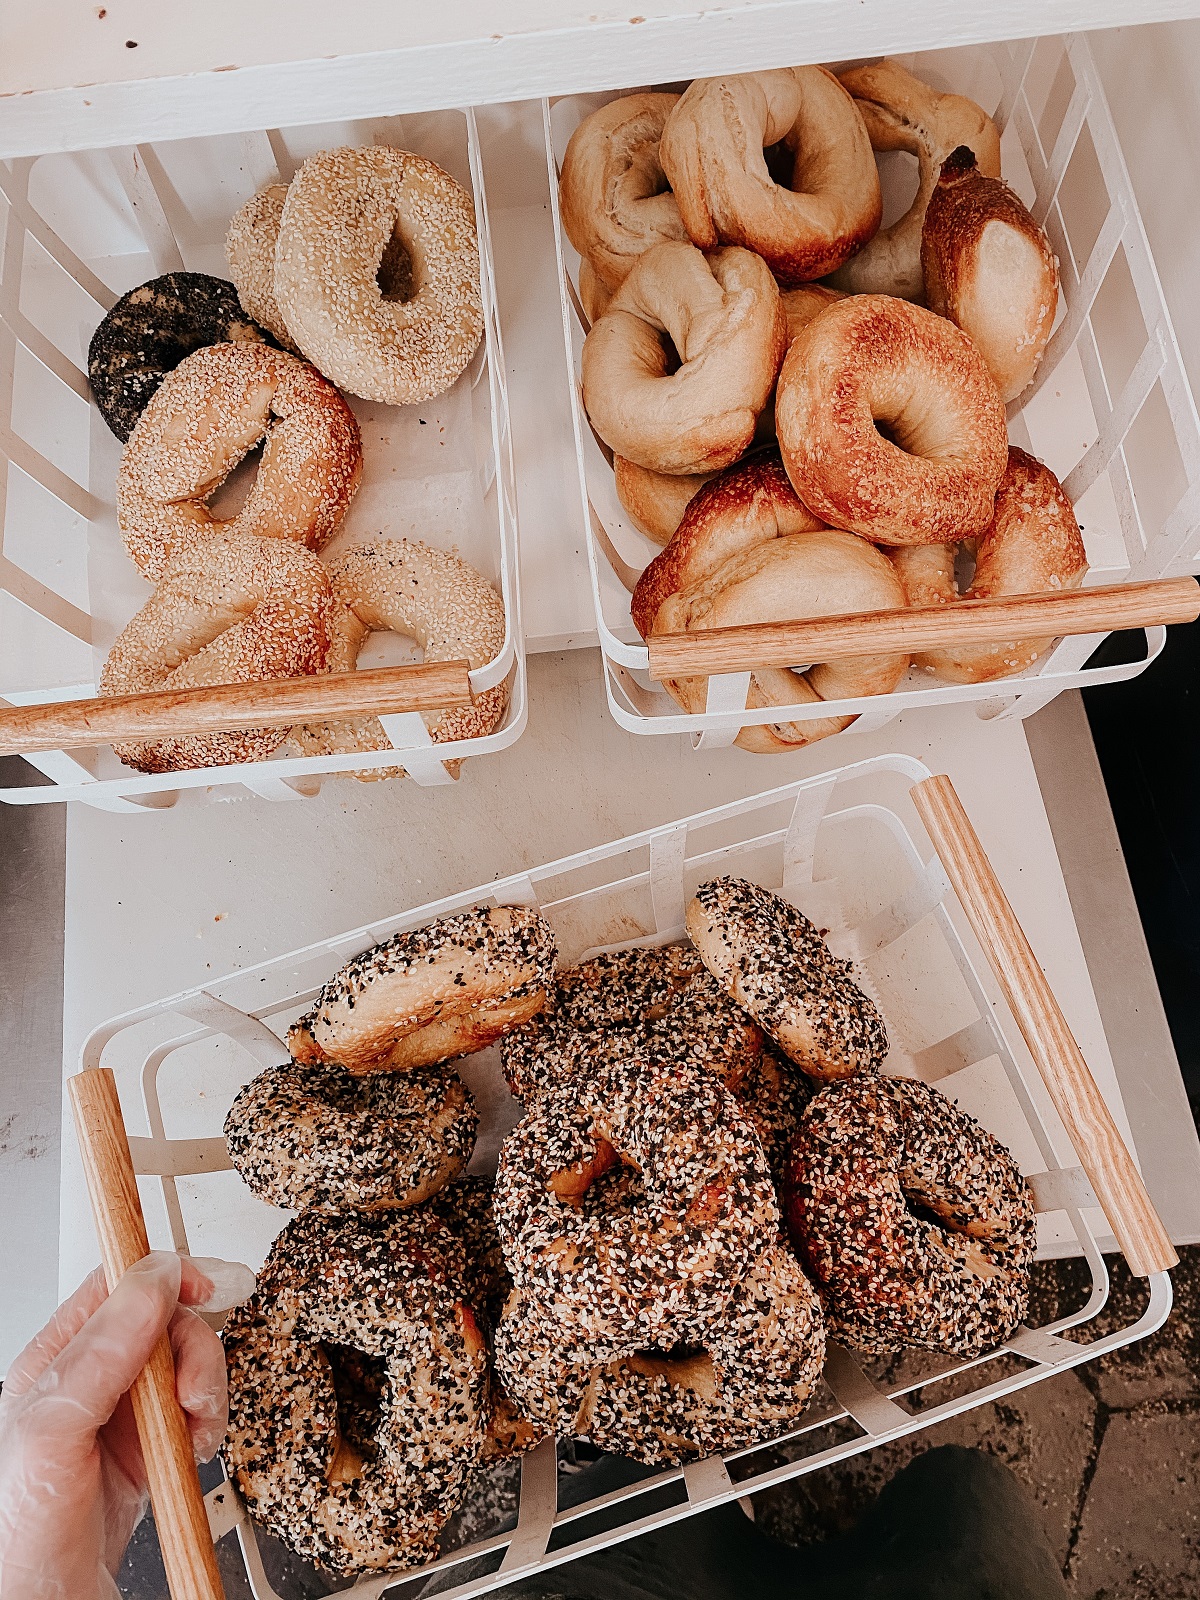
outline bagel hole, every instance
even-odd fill
[[[769,176],[776,185],[785,189],[791,189],[795,158],[794,153],[784,139],[772,145],[764,147],[763,154]]]
[[[649,1378],[662,1377],[675,1386],[687,1388],[702,1396],[711,1396],[715,1390],[715,1372],[712,1360],[704,1347],[680,1343],[668,1349],[651,1347],[637,1352],[625,1360],[628,1368]]]
[[[376,279],[382,298],[386,301],[394,303],[406,303],[414,298],[418,290],[413,259],[411,253],[398,232],[394,230],[385,247],[376,275]]]
[[[384,1358],[364,1352],[355,1347],[326,1341],[321,1347],[329,1363],[337,1405],[339,1428],[343,1441],[359,1454],[366,1465],[372,1465],[378,1458],[377,1435],[381,1416],[390,1396]]]
[[[961,541],[956,548],[954,574],[956,587],[960,595],[965,594],[973,582],[977,561],[974,541]]]
[[[891,425],[877,418],[873,422],[875,430],[880,437],[903,452],[908,453],[903,444],[896,435]]]
[[[207,499],[206,506],[211,515],[218,520],[232,519],[240,514],[253,487],[259,469],[266,440],[264,439],[248,451],[226,478]]]

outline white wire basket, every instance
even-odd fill
[[[364,441],[362,487],[326,553],[380,532],[438,545],[471,562],[502,594],[506,616],[505,642],[494,659],[469,673],[475,694],[509,681],[509,705],[503,722],[488,736],[433,745],[420,713],[412,711],[384,719],[393,750],[324,757],[296,757],[146,776],[123,766],[109,750],[55,750],[27,756],[51,783],[0,790],[0,801],[28,803],[73,799],[120,812],[170,804],[182,790],[242,789],[276,801],[315,794],[325,776],[401,766],[421,785],[453,781],[443,763],[500,749],[519,738],[528,716],[518,577],[516,491],[487,199],[475,119],[467,110],[184,140],[0,163],[0,456],[7,482],[0,504],[0,700],[17,707],[92,696],[111,641],[151,592],[124,553],[116,521],[115,481],[121,448],[91,401],[86,369],[89,337],[107,309],[133,286],[164,272],[184,269],[228,277],[222,246],[229,219],[244,201],[267,184],[288,181],[307,155],[331,146],[389,144],[427,154],[472,191],[479,236],[485,333],[474,360],[448,392],[422,405],[391,407],[350,398]],[[408,640],[375,633],[360,654],[360,668],[401,665],[420,657]],[[231,515],[254,467],[247,461],[220,492],[215,507]]]
[[[916,824],[911,791],[929,772],[912,758],[887,755],[789,785],[475,888],[255,965],[115,1018],[93,1032],[82,1050],[82,1067],[112,1067],[120,1091],[152,1243],[259,1264],[287,1215],[256,1201],[232,1170],[220,1128],[237,1089],[264,1067],[287,1060],[282,1034],[341,962],[383,938],[473,904],[536,904],[555,929],[564,966],[599,952],[681,940],[686,902],[698,883],[718,873],[739,874],[781,892],[828,928],[834,948],[853,957],[886,1018],[892,1048],[885,1069],[931,1080],[1005,1142],[1030,1180],[1038,1209],[1039,1257],[1083,1254],[1091,1286],[1081,1306],[1045,1326],[1019,1328],[1003,1346],[973,1361],[909,1351],[900,1363],[876,1369],[835,1345],[809,1412],[798,1428],[769,1443],[660,1472],[617,1493],[558,1511],[555,1444],[549,1441],[523,1460],[513,1526],[453,1549],[417,1574],[379,1574],[347,1591],[367,1600],[447,1572],[447,1595],[469,1597],[721,1503],[738,1499],[938,1423],[1146,1336],[1162,1324],[1170,1310],[1169,1246],[1149,1273],[1146,1308],[1132,1324],[1092,1339],[1069,1337],[1099,1314],[1109,1291],[1103,1252],[1111,1225],[1123,1235],[1116,1202],[1103,1214],[1094,1191],[1110,1192],[1092,1153],[1093,1188],[1047,1094],[1053,1072],[1026,1050],[1000,997],[1002,961],[990,968],[967,927],[976,891],[957,900],[940,857]],[[493,1049],[457,1063],[482,1112],[472,1171],[491,1172],[502,1135],[518,1118]],[[285,1600],[267,1580],[259,1534],[227,1481],[208,1492],[207,1507],[214,1540],[237,1531],[255,1600]],[[1129,1158],[1118,1134],[1107,1150],[1114,1169]],[[468,1577],[456,1583],[453,1569],[478,1558]],[[1104,1103],[1084,1070],[1093,1107]]]
[[[907,55],[896,58],[939,90],[967,94],[985,107],[1001,129],[1003,174],[1047,231],[1061,266],[1062,291],[1055,329],[1034,382],[1009,409],[1010,440],[1044,460],[1061,480],[1081,522],[1089,564],[1087,586],[1176,576],[1196,569],[1200,494],[1200,424],[1107,101],[1085,37],[1061,35]],[[744,726],[858,713],[849,731],[872,731],[911,707],[973,700],[981,716],[1029,716],[1065,689],[1126,680],[1146,669],[1166,643],[1163,628],[1147,629],[1144,659],[1104,666],[1086,665],[1105,635],[1067,636],[1021,675],[981,684],[941,684],[913,668],[893,694],[747,711],[748,672],[720,672],[710,676],[705,712],[687,716],[648,674],[649,656],[630,619],[630,591],[658,548],[632,524],[617,498],[609,454],[592,433],[582,404],[579,365],[588,322],[578,290],[579,259],[560,225],[558,175],[570,135],[587,114],[616,96],[612,92],[543,101],[546,148],[559,260],[560,288],[589,566],[610,711],[622,727],[641,734],[691,733],[698,747],[729,745]],[[893,151],[879,157],[886,224],[906,211],[916,191],[916,158]]]

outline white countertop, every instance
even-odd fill
[[[1197,0],[993,0],[988,6],[921,0],[900,8],[891,0],[726,0],[707,7],[690,0],[640,0],[640,6],[576,0],[460,0],[438,6],[363,0],[334,8],[320,0],[271,0],[249,6],[233,0],[207,0],[198,7],[164,6],[153,0],[43,0],[37,5],[7,5],[0,16],[0,158],[171,138],[502,101],[802,62],[822,61],[1194,16]]]

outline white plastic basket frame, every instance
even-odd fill
[[[312,797],[326,776],[401,766],[422,786],[453,782],[443,763],[502,749],[520,737],[528,719],[525,654],[519,587],[517,498],[507,388],[484,169],[473,110],[445,114],[462,117],[480,247],[484,337],[465,375],[474,390],[486,374],[491,444],[478,468],[480,492],[485,502],[494,485],[499,580],[506,621],[504,642],[496,657],[468,674],[475,694],[509,680],[509,706],[501,726],[489,735],[434,744],[419,712],[382,718],[392,748],[382,751],[315,757],[288,757],[154,775],[125,772],[100,778],[86,756],[63,750],[27,756],[53,783],[0,789],[0,801],[23,805],[75,799],[105,810],[132,811],[172,804],[181,790],[236,785],[273,801]],[[95,303],[97,320],[119,298],[49,226],[29,201],[30,176],[39,157],[0,163],[0,192],[7,204],[0,272],[0,465],[10,481],[14,467],[88,524],[113,496],[111,474],[97,476],[90,449],[85,485],[22,436],[11,409],[19,346],[61,385],[90,404],[88,375],[36,326],[22,308],[22,283],[31,240]],[[141,231],[156,274],[188,268],[186,210],[155,155],[156,145],[104,150]],[[0,481],[0,589],[74,642],[92,645],[93,618],[4,554],[7,492]],[[242,169],[253,178],[253,190],[291,179],[295,163],[277,129],[241,137]],[[43,690],[0,689],[1,700],[16,705],[83,698],[96,694],[90,680]]]
[[[1065,35],[920,55],[914,69],[970,94],[964,64],[986,62],[1001,86],[992,117],[1016,138],[1005,142],[1006,173],[1046,228],[1061,265],[1062,297],[1057,325],[1034,382],[1009,410],[1012,443],[1043,453],[1030,438],[1029,418],[1045,421],[1047,385],[1074,352],[1091,441],[1080,451],[1077,440],[1051,462],[1086,524],[1096,499],[1083,500],[1099,484],[1116,549],[1090,554],[1089,584],[1163,577],[1197,569],[1196,531],[1200,516],[1200,423],[1102,83],[1085,36]],[[698,749],[729,745],[742,727],[857,713],[856,732],[873,731],[908,708],[970,701],[981,716],[1031,715],[1064,690],[1128,680],[1146,669],[1164,649],[1165,629],[1147,629],[1145,659],[1103,667],[1084,667],[1104,635],[1066,637],[1019,676],[978,684],[919,684],[916,671],[892,694],[747,710],[748,672],[712,675],[704,713],[686,716],[648,675],[648,654],[628,618],[628,592],[656,548],[627,522],[616,497],[608,451],[593,434],[582,405],[579,358],[588,323],[577,289],[578,257],[561,227],[557,177],[569,134],[590,107],[613,94],[542,102],[586,545],[610,711],[622,727],[640,734],[692,734]],[[1101,188],[1093,237],[1072,238],[1062,192],[1076,156]],[[1102,336],[1095,310],[1119,256],[1131,282],[1130,314]],[[1129,461],[1131,433],[1145,413],[1147,428],[1159,421],[1157,444],[1173,441],[1177,459],[1163,465],[1140,456],[1136,480]],[[1040,129],[1048,106],[1030,103],[1034,75],[1062,115],[1046,146]],[[1157,526],[1159,507],[1150,503],[1165,481],[1182,485]],[[1027,175],[1011,171],[1009,151],[1026,165]],[[1062,60],[1048,62],[1038,53],[1058,50]],[[1126,348],[1126,337],[1137,340],[1138,354]]]
[[[997,1056],[1037,1148],[1044,1170],[1028,1173],[1039,1213],[1064,1213],[1072,1238],[1066,1248],[1082,1251],[1091,1275],[1090,1291],[1083,1306],[1041,1328],[1020,1328],[1002,1347],[972,1361],[929,1357],[929,1369],[877,1387],[850,1352],[832,1344],[823,1378],[831,1398],[794,1430],[768,1443],[661,1472],[628,1488],[558,1512],[555,1445],[545,1443],[523,1460],[517,1527],[457,1550],[412,1574],[385,1574],[363,1580],[347,1591],[367,1600],[481,1557],[492,1558],[495,1570],[442,1592],[465,1599],[727,1501],[738,1499],[936,1424],[1147,1336],[1164,1323],[1172,1304],[1169,1273],[1150,1277],[1146,1308],[1133,1323],[1086,1344],[1066,1335],[1097,1315],[1106,1302],[1110,1281],[1090,1216],[1099,1205],[1079,1165],[1060,1157],[1037,1105],[1010,1018],[989,995],[960,932],[946,877],[936,856],[926,859],[893,806],[872,799],[832,808],[836,790],[868,782],[900,793],[930,773],[919,761],[896,755],[878,757],[698,814],[399,914],[250,967],[113,1019],[93,1032],[81,1052],[84,1069],[104,1064],[106,1049],[128,1030],[157,1019],[153,1047],[131,1041],[124,1049],[129,1064],[140,1059],[139,1081],[148,1135],[130,1137],[135,1169],[160,1184],[172,1243],[187,1251],[188,1235],[176,1180],[231,1169],[223,1138],[168,1139],[158,1085],[159,1071],[174,1051],[218,1035],[236,1041],[263,1067],[288,1059],[279,1035],[341,961],[380,940],[472,904],[534,903],[575,945],[563,959],[681,939],[686,896],[699,879],[721,872],[744,873],[800,899],[818,883],[813,871],[825,827],[883,825],[902,854],[908,877],[893,899],[857,925],[858,948],[868,960],[932,917],[973,1002],[976,1017],[909,1058],[932,1078]],[[206,1501],[214,1540],[237,1529],[256,1600],[284,1600],[268,1585],[253,1525],[228,1481],[209,1492]],[[617,944],[589,943],[587,908],[612,931],[612,906],[619,903],[644,931]],[[629,1519],[600,1533],[567,1532],[589,1515],[628,1502]],[[902,1399],[953,1380],[951,1395],[912,1411]],[[642,1512],[639,1498],[673,1486],[676,1504]],[[853,1436],[819,1448],[820,1429],[854,1429]],[[779,1463],[781,1446],[811,1453]],[[722,841],[705,849],[699,835],[718,830]],[[1000,1359],[1009,1369],[989,1379],[985,1368]],[[963,1378],[975,1371],[981,1382],[969,1389]]]

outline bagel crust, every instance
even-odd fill
[[[661,166],[658,149],[663,126],[680,96],[667,93],[639,93],[612,100],[585,118],[573,132],[562,162],[559,196],[563,229],[581,257],[610,289],[618,288],[644,250],[664,240],[687,241],[687,235]]]
[[[854,295],[829,306],[794,338],[781,372],[776,397],[776,428],[784,465],[798,496],[815,515],[832,525],[886,545],[941,543],[977,535],[990,523],[995,494],[1007,462],[1007,427],[1004,406],[987,366],[971,340],[946,319],[891,296]]]
[[[469,363],[484,333],[479,254],[472,197],[453,177],[422,156],[381,146],[327,150],[307,159],[291,183],[281,217],[275,256],[274,292],[291,337],[320,370],[351,394],[396,406],[421,402],[448,390]]]
[[[487,665],[502,650],[507,628],[503,601],[490,584],[471,566],[454,555],[416,541],[384,538],[351,547],[328,565],[335,598],[327,671],[354,672],[362,645],[370,631],[390,631],[416,640],[426,661],[467,660],[473,669]],[[334,723],[296,726],[290,733],[292,742],[304,756],[391,749],[391,743],[378,717],[365,717]],[[487,736],[502,720],[509,698],[506,682],[480,693],[471,706],[422,714],[433,742],[440,743]],[[364,780],[405,774],[402,767],[357,773]]]
[[[968,146],[975,154],[981,173],[1000,178],[1000,132],[979,105],[963,96],[939,93],[890,59],[840,73],[840,83],[853,95],[875,151],[903,150],[918,158],[918,193],[904,215],[878,233],[830,277],[833,286],[849,293],[886,294],[920,302],[925,294],[921,258],[922,223],[943,162],[957,146]]]
[[[584,404],[595,431],[617,454],[654,471],[673,474],[700,474],[719,470],[738,458],[752,442],[758,417],[766,405],[786,348],[786,325],[779,291],[765,263],[750,251],[731,247],[704,254],[687,243],[658,244],[642,255],[585,340],[581,359]],[[680,364],[673,371],[671,344]]]
[[[1058,303],[1059,283],[1058,264],[1046,234],[1012,190],[1001,179],[980,174],[969,148],[956,149],[944,164],[925,215],[921,249],[928,307],[953,321],[968,334],[984,358],[1005,403],[1018,397],[1033,379],[1050,336]]]
[[[659,545],[666,545],[677,529],[681,519],[693,497],[712,475],[707,473],[682,475],[654,472],[616,454],[613,464],[616,492],[622,507],[638,529]]]
[[[157,583],[176,554],[189,544],[223,534],[294,541],[319,550],[342,522],[362,475],[362,449],[357,421],[339,392],[312,365],[259,343],[223,343],[197,350],[166,376],[135,426],[121,459],[116,486],[117,517],[128,554],[145,577]],[[249,451],[261,442],[263,449],[254,482],[241,510],[231,519],[216,520],[205,503]]]
[[[116,639],[102,669],[98,693],[103,696],[298,677],[324,670],[334,603],[328,576],[318,557],[288,540],[224,536],[191,545],[171,566],[147,602]],[[147,773],[265,760],[284,741],[283,729],[263,728],[189,735],[113,747],[122,761]]]
[[[236,212],[230,223],[225,240],[225,257],[243,309],[285,348],[295,354],[300,354],[288,331],[275,296],[274,282],[275,250],[287,189],[285,184],[273,184],[256,194]]]
[[[744,246],[759,253],[785,288],[830,274],[876,233],[883,213],[879,179],[867,131],[851,96],[825,67],[809,66],[694,81],[668,117],[658,152],[689,236],[700,248],[711,249],[719,242]],[[794,155],[790,188],[776,185],[767,168],[763,149],[786,139]]]
[[[911,605],[953,604],[957,601],[1080,588],[1089,566],[1075,514],[1055,475],[1041,461],[1010,445],[1008,465],[997,492],[992,522],[977,541],[974,577],[969,588],[960,596],[955,579],[956,545],[910,547],[893,551],[891,557]],[[1013,675],[1027,669],[1052,645],[1052,637],[973,646],[962,645],[918,654],[913,664],[951,682],[980,682]]]

